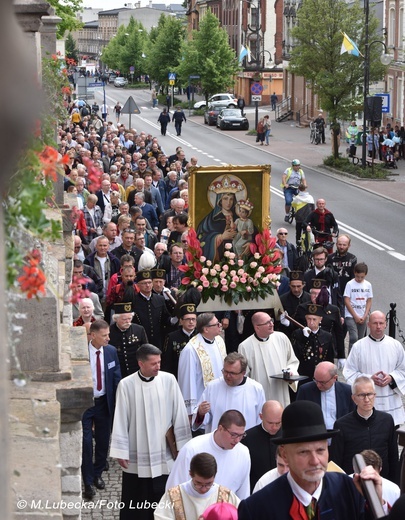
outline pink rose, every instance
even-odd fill
[[[245,277],[241,277],[240,280],[241,283],[245,284],[247,280],[246,279]]]
[[[245,272],[243,269],[239,269],[237,272],[237,273],[239,276],[243,276],[245,273]]]
[[[202,292],[203,288],[201,285],[197,287],[197,290],[200,292]]]
[[[211,260],[207,260],[206,263],[207,266],[210,267],[212,266],[212,264]]]
[[[205,275],[203,275],[200,277],[200,281],[202,282],[207,281],[207,279]]]
[[[229,258],[233,260],[234,258],[235,260],[235,255],[236,257],[235,253],[231,252],[230,254],[229,252]]]
[[[226,284],[227,286],[227,280],[225,280],[224,278],[220,280],[221,285],[225,286]]]
[[[202,256],[200,256],[200,262],[202,263],[206,262],[206,257]]]
[[[222,269],[224,272],[228,272],[229,268],[229,267],[228,265],[224,265],[223,267],[222,265]]]
[[[225,251],[224,253],[224,257],[230,257],[231,253],[229,251]]]
[[[220,271],[221,269],[220,265],[219,264],[215,264],[214,267],[214,268],[216,271]]]
[[[238,265],[238,266],[242,267],[244,263],[245,262],[241,259],[239,259],[237,263]]]
[[[231,259],[230,261],[229,259],[229,265],[233,266],[234,264],[235,266],[235,261]]]
[[[228,274],[224,271],[222,272],[221,272],[219,276],[220,276],[221,279],[224,279],[227,275]]]
[[[252,289],[250,288],[252,287],[248,286],[247,285],[246,290],[249,294],[250,293]]]
[[[207,268],[203,268],[202,270],[202,274],[205,275],[207,275],[209,273],[209,269]]]
[[[225,244],[225,249],[228,250],[230,250],[232,248],[232,244],[228,243]]]
[[[262,280],[263,285],[264,284],[268,284],[269,282],[269,281],[268,277],[264,277]]]
[[[260,253],[256,252],[254,255],[254,257],[256,260],[260,259],[260,255],[261,257]]]
[[[239,282],[239,278],[238,276],[234,276],[233,275],[232,280],[234,283],[238,283]]]
[[[236,283],[235,282],[231,282],[229,286],[231,289],[235,289],[236,287]]]
[[[206,281],[203,281],[203,286],[204,288],[208,288],[210,284],[208,280],[204,280]]]
[[[236,271],[235,270],[231,270],[229,273],[231,277],[232,275],[232,277],[236,275]]]
[[[211,276],[215,276],[217,275],[217,271],[214,269],[210,269],[209,273]]]
[[[259,284],[260,283],[256,280],[255,281],[254,279],[253,284],[256,288]]]
[[[252,269],[256,268],[258,264],[256,263],[258,262],[252,262],[251,261],[250,266]]]
[[[221,287],[221,291],[223,292],[227,292],[229,290],[228,286],[225,285]]]
[[[261,273],[258,271],[257,271],[254,276],[255,279],[257,279],[261,277]]]
[[[259,266],[261,267],[258,267],[258,272],[263,273],[265,270],[263,266]]]
[[[217,281],[213,281],[211,284],[213,288],[217,288],[219,286],[219,282]]]

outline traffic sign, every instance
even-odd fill
[[[169,80],[169,85],[174,85],[175,84],[175,80]]]
[[[168,75],[168,79],[171,80],[176,80],[176,73],[169,72]]]
[[[251,98],[252,101],[262,101],[262,95],[252,95]]]
[[[131,72],[129,73],[134,73],[135,69],[135,67],[134,66],[130,66],[129,71]]]
[[[92,82],[87,84],[87,87],[95,89],[93,88],[103,88],[103,83],[101,82]]]
[[[122,109],[121,108],[121,113],[124,114],[140,114],[140,111],[137,105],[132,96],[130,96],[127,100]]]
[[[200,79],[200,75],[191,75],[190,74],[189,79]]]
[[[262,94],[263,90],[263,85],[262,87],[261,83],[256,82],[251,85],[251,89],[250,89],[252,94],[257,95]]]

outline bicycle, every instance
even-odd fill
[[[310,125],[310,141],[313,145],[314,142],[317,146],[321,141],[321,134],[317,124],[316,124],[313,122],[311,122]]]
[[[293,220],[295,216],[295,209],[291,206],[289,213],[287,214],[288,220],[287,220],[289,224],[292,224]],[[299,187],[295,185],[289,185],[289,187],[294,189],[296,193],[295,192],[295,196],[298,192],[298,189]]]

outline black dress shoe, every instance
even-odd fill
[[[105,489],[105,483],[101,476],[94,478],[94,484],[96,487],[96,488],[101,490]]]
[[[83,492],[83,497],[91,501],[96,494],[96,492],[93,486],[91,485],[85,485],[84,494]]]
[[[109,461],[106,461],[104,469],[104,471],[109,471]]]

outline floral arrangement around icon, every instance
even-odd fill
[[[190,228],[187,239],[188,245],[185,255],[187,263],[179,268],[184,272],[180,293],[184,293],[190,287],[195,286],[201,293],[203,303],[219,297],[228,304],[263,299],[273,294],[279,285],[280,273],[282,269],[281,261],[282,253],[276,246],[276,238],[271,236],[270,231],[266,229],[256,235],[253,242],[249,246],[249,252],[239,258],[232,250],[232,244],[226,244],[223,258],[218,262],[213,262],[202,255],[202,245],[198,239],[195,230]]]

